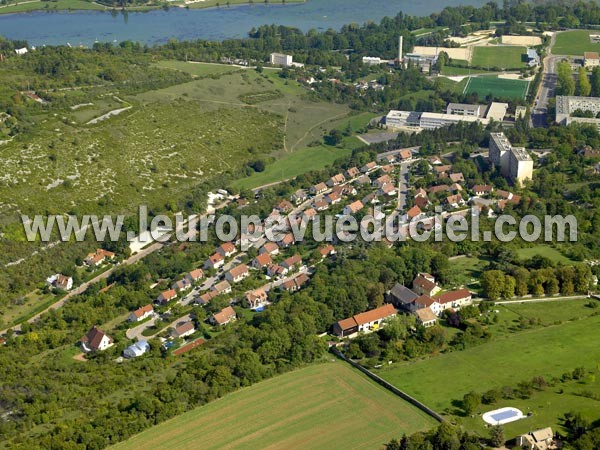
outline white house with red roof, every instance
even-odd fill
[[[128,320],[130,322],[138,322],[143,320],[153,315],[154,310],[152,305],[148,304],[130,313]]]
[[[81,338],[81,347],[83,351],[87,353],[99,351],[103,351],[109,348],[113,345],[113,340],[108,335],[94,325],[86,335]]]

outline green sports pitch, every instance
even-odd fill
[[[481,99],[483,99],[490,95],[495,98],[502,99],[508,99],[519,98],[524,99],[527,93],[529,85],[529,81],[510,79],[506,79],[487,76],[470,77],[464,89],[464,94],[478,94]]]

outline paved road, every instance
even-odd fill
[[[549,44],[543,64],[544,65],[542,79],[532,109],[532,123],[534,127],[546,127],[548,123],[547,120],[547,111],[549,99],[554,97],[555,90],[557,82],[557,67],[558,63],[564,56],[552,54],[552,48],[555,43],[557,33],[554,33]]]
[[[398,184],[398,194],[397,209],[400,211],[406,209],[408,192],[409,192],[409,170],[411,162],[405,163],[400,163],[400,172]]]

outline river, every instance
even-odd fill
[[[260,4],[204,9],[191,9],[175,8],[145,12],[122,13],[94,11],[54,12],[35,12],[5,15],[0,15],[0,35],[7,38],[27,40],[31,45],[92,45],[96,40],[105,42],[131,40],[151,45],[165,42],[172,38],[180,40],[202,39],[215,40],[245,37],[251,28],[272,23],[298,27],[304,31],[314,28],[320,30],[331,28],[338,30],[343,24],[377,21],[386,16],[394,16],[400,11],[406,14],[421,16],[440,11],[443,7],[464,4],[482,6],[487,0],[419,0],[309,0],[305,3],[287,4]]]

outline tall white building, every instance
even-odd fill
[[[502,175],[517,183],[521,184],[526,180],[531,180],[533,175],[533,161],[531,157],[525,149],[521,147],[512,147],[510,142],[503,133],[491,133],[489,143],[489,155],[490,163],[499,169]]]
[[[271,53],[270,56],[270,64],[273,65],[279,66],[288,67],[292,66],[293,62],[293,58],[292,55],[283,54],[279,53]]]

